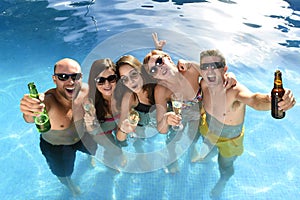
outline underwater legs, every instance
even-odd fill
[[[215,198],[219,197],[222,193],[226,185],[226,184],[230,178],[234,173],[234,169],[233,165],[235,160],[236,160],[237,156],[226,158],[220,155],[220,152],[218,156],[218,161],[219,167],[220,177],[218,181],[212,190],[210,194],[211,198]]]
[[[68,189],[72,192],[73,196],[76,196],[80,194],[81,192],[79,187],[75,185],[71,179],[71,177],[58,177],[59,181],[63,184],[68,187]]]

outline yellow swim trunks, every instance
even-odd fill
[[[206,119],[206,114],[202,114],[201,119],[201,123],[199,128],[200,132],[203,136],[204,137],[210,141],[210,143],[214,144],[217,146],[220,153],[223,157],[227,157],[227,158],[235,156],[240,156],[243,152],[244,148],[243,144],[244,134],[244,126],[240,135],[234,138],[231,138],[221,137],[215,134],[208,129],[208,125]]]

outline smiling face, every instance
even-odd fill
[[[224,78],[223,78],[226,71],[227,67],[222,64],[221,59],[220,57],[216,56],[206,56],[201,59],[200,70],[203,78],[206,82],[209,87],[214,87],[219,85],[223,85]]]
[[[143,82],[142,76],[140,74],[137,70],[130,65],[128,64],[124,64],[119,66],[120,81],[127,87],[131,90],[136,93],[140,92],[142,90]]]
[[[81,77],[77,80],[73,80],[71,76],[66,80],[60,80],[58,76],[53,75],[53,80],[56,85],[56,90],[57,88],[58,93],[66,99],[70,101],[77,96],[81,88],[82,83],[82,79]],[[79,64],[75,61],[71,59],[63,59],[56,63],[55,72],[55,74],[70,74],[81,73],[81,68]]]
[[[103,97],[107,99],[110,99],[116,86],[116,78],[115,73],[112,69],[108,68],[106,69],[100,73],[98,75],[96,78],[105,78],[102,80],[107,79],[103,82],[99,83],[95,82],[97,90],[101,93],[102,93]],[[113,76],[115,76],[115,79],[113,79]]]
[[[155,50],[154,53],[151,53],[146,56],[146,63],[144,63],[145,69],[149,75],[156,79],[165,80],[175,75],[176,72],[178,72],[178,70],[176,66],[174,64],[169,56],[165,54],[156,54]]]

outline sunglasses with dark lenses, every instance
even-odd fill
[[[117,78],[117,75],[115,74],[113,75],[111,75],[105,78],[106,77],[97,77],[95,78],[95,82],[100,85],[103,85],[106,81],[106,79],[109,83],[113,83],[116,82]]]
[[[208,70],[209,67],[211,67],[211,69],[219,69],[225,67],[224,63],[222,62],[213,62],[211,63],[204,63],[200,65],[200,69],[203,70]]]
[[[61,81],[67,81],[69,78],[70,76],[73,81],[78,80],[82,77],[82,74],[80,73],[67,74],[63,73],[56,73],[53,75],[58,77],[57,78]]]
[[[158,68],[159,67],[163,65],[164,64],[163,59],[163,57],[158,57],[155,62],[155,65],[153,66],[149,69],[149,73],[151,76],[155,76],[157,74]]]
[[[137,79],[139,75],[139,73],[135,70],[133,70],[129,72],[129,77],[127,76],[122,76],[120,79],[121,83],[124,84],[128,84],[129,80],[130,78],[130,80]]]

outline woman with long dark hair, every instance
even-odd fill
[[[89,88],[89,98],[94,102],[95,112],[95,117],[87,113],[85,115],[85,121],[87,129],[93,136],[95,141],[99,144],[104,147],[103,159],[104,163],[110,166],[115,167],[117,161],[124,162],[118,159],[123,158],[121,149],[115,145],[115,132],[117,129],[117,122],[118,118],[116,106],[116,103],[112,97],[118,80],[118,76],[116,73],[116,68],[114,63],[108,58],[107,58],[94,61],[92,65],[90,70],[88,82]],[[92,128],[95,124],[95,118],[96,116],[96,121],[100,126],[96,128]]]

